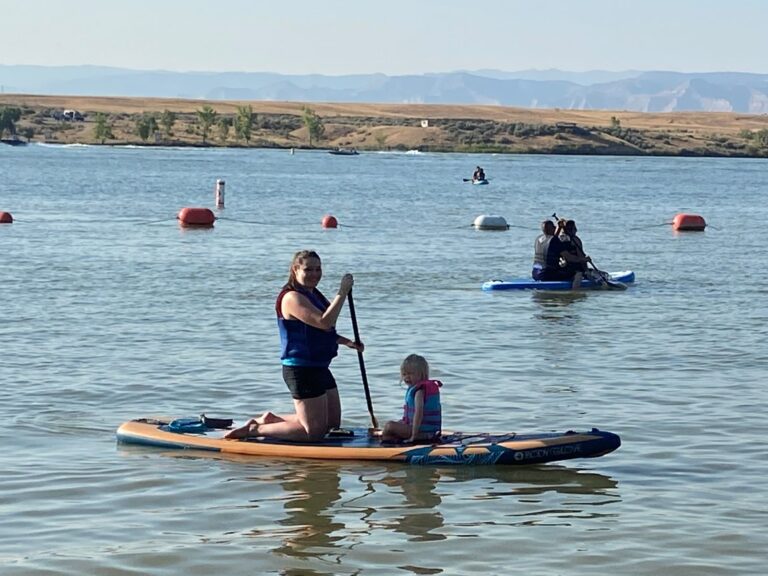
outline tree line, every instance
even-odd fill
[[[13,138],[17,138],[18,134],[16,123],[18,123],[22,115],[22,110],[17,107],[4,107],[0,107],[0,139],[2,139],[6,132]],[[30,127],[25,127],[20,134],[29,140],[34,136],[34,129]]]
[[[233,116],[221,115],[208,104],[195,112],[197,128],[204,144],[208,143],[213,131],[223,143],[233,132],[237,141],[250,145],[257,119],[251,105],[239,106]],[[161,114],[143,113],[135,119],[134,133],[145,142],[159,133],[166,141],[173,137],[173,131],[178,119],[177,113],[165,109]],[[324,137],[325,129],[322,118],[306,105],[302,110],[301,119],[308,132],[308,143],[310,147]],[[114,137],[113,131],[114,125],[108,116],[102,112],[95,115],[94,137],[102,144]]]

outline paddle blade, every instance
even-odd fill
[[[629,287],[627,285],[621,282],[613,280],[605,280],[605,285],[604,283],[605,288],[613,290],[625,290]]]

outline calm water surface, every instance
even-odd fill
[[[0,573],[5,574],[357,574],[632,574],[710,575],[765,574],[766,534],[768,310],[762,225],[767,219],[768,163],[758,160],[377,154],[343,157],[311,152],[154,149],[32,146],[0,148],[0,209],[14,214],[14,224],[0,227],[2,282],[0,425]],[[378,420],[397,417],[402,398],[397,366],[407,353],[424,353],[443,382],[444,422],[449,429],[523,432],[598,427],[620,433],[624,446],[603,458],[524,468],[425,469],[383,464],[253,460],[115,445],[114,430],[125,420],[147,414],[249,416],[265,409],[286,410],[292,405],[281,379],[273,304],[294,250],[316,248],[324,259],[324,289],[332,294],[345,271],[356,274],[355,303]],[[562,294],[481,292],[484,279],[527,275],[539,220],[554,212],[576,219],[587,250],[603,270],[634,269],[638,283],[627,291]],[[357,355],[345,348],[334,363],[348,425],[368,425]],[[181,230],[174,218],[182,206],[212,206],[215,179],[227,181],[226,206],[213,230]],[[680,211],[702,214],[711,226],[703,233],[676,234],[667,223]],[[476,231],[469,225],[480,214],[503,215],[512,227],[506,232]],[[479,162],[492,183],[480,188],[462,182]],[[322,230],[320,220],[327,212],[339,218],[338,230]],[[351,336],[350,317],[344,312],[338,330]]]

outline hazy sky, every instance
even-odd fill
[[[89,64],[142,69],[229,71],[267,71],[291,74],[321,73],[330,75],[356,73],[414,74],[488,68],[512,71],[527,69],[612,70],[738,71],[768,73],[768,0],[89,0],[0,0],[0,64],[71,65]]]

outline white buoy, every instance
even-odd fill
[[[476,217],[473,223],[474,227],[479,230],[507,230],[509,227],[506,221],[502,216],[494,215],[481,215]]]
[[[215,204],[217,208],[224,208],[225,192],[225,181],[222,179],[217,179],[216,183],[215,192]]]

